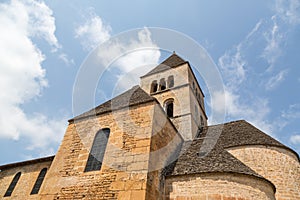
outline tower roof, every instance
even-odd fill
[[[134,87],[108,101],[92,109],[69,120],[69,122],[76,120],[77,120],[88,117],[97,115],[115,110],[132,106],[152,101],[155,101],[155,98],[152,97],[148,94],[142,89],[138,86],[134,86]]]
[[[188,62],[184,60],[180,57],[174,52],[172,52],[174,53],[170,56],[160,64],[153,69],[149,72],[143,76],[141,77],[143,77],[157,73],[163,71],[168,70],[168,69],[176,67],[183,64],[187,63]]]

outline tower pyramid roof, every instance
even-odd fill
[[[186,61],[180,57],[174,52],[172,52],[174,53],[170,56],[160,64],[153,69],[145,75],[142,77],[146,76],[161,72],[162,71],[168,70],[168,69],[176,67],[183,64],[187,63],[187,61]]]

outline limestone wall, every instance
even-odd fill
[[[229,149],[229,152],[239,159],[245,164],[264,177],[272,182],[276,187],[276,200],[300,200],[300,165],[298,160],[295,154],[288,150],[281,148],[276,147],[256,146],[243,146]]]
[[[173,138],[175,131],[164,114],[156,115],[155,109],[159,105],[155,102],[141,105],[108,113],[92,118],[76,122],[69,125],[65,134],[64,138],[51,167],[48,173],[48,178],[45,182],[41,195],[42,199],[123,199],[135,199],[140,200],[146,198],[147,182],[150,176],[148,171],[149,167],[150,151],[156,148],[160,148],[168,137]],[[96,171],[84,172],[85,167],[93,141],[95,134],[101,128],[110,128],[110,134],[101,169]],[[154,120],[158,120],[162,127],[157,133],[153,129]],[[159,142],[151,143],[151,137],[159,137]],[[163,141],[161,133],[162,133],[166,136]],[[163,110],[159,107],[161,114]],[[170,149],[165,152],[169,153]]]
[[[41,162],[32,164],[28,164],[3,170],[0,173],[0,198],[7,199],[18,199],[16,200],[25,199],[40,199],[40,195],[36,194],[30,195],[32,189],[35,183],[40,172],[43,168],[49,168],[51,164],[51,161],[47,161],[45,162]],[[20,178],[17,183],[10,197],[3,197],[14,177],[18,172],[22,172]],[[47,173],[46,175],[45,179],[47,177]],[[42,183],[42,187],[43,185],[45,183]]]
[[[182,144],[184,140],[183,139],[172,124],[170,120],[164,120],[166,119],[164,111],[162,110],[160,106],[155,106],[155,113],[153,119],[153,129],[151,141],[149,162],[149,166],[148,171],[149,169],[147,184],[147,191],[146,200],[157,200],[163,198],[164,174],[163,169],[170,164],[176,160],[180,149]]]
[[[186,200],[190,199],[195,200],[275,200],[274,193],[274,189],[270,183],[258,178],[244,175],[237,174],[205,173],[200,175],[176,176],[170,177],[166,179],[165,192],[165,199],[174,200]]]

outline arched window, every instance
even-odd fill
[[[166,101],[165,104],[165,111],[168,117],[173,117],[174,116],[173,109],[174,111],[174,106],[173,99],[170,99]]]
[[[158,86],[157,81],[156,80],[152,82],[151,87],[151,93],[157,92]]]
[[[160,88],[159,87],[160,91],[167,89],[166,88],[166,83],[164,78],[161,79],[159,84]]]
[[[47,168],[43,168],[40,172],[36,181],[34,185],[30,194],[32,195],[33,194],[38,194],[39,191],[41,186],[46,174],[47,170]]]
[[[170,88],[174,87],[174,76],[172,75],[168,77],[168,88]]]
[[[4,193],[4,197],[12,196],[11,195],[21,175],[21,172],[18,172],[14,177],[7,190],[5,194]]]
[[[100,170],[102,165],[103,160],[107,144],[110,133],[110,129],[109,128],[105,128],[98,131],[95,136],[93,143],[88,159],[85,169],[85,172],[92,171]]]

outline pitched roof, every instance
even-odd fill
[[[188,62],[184,60],[180,57],[174,52],[174,53],[160,64],[153,69],[145,75],[141,77],[144,77],[153,74],[173,68],[186,63]]]
[[[31,160],[30,160],[19,162],[7,164],[0,166],[0,170],[3,170],[15,167],[23,166],[37,163],[45,162],[49,161],[53,161],[53,160],[55,156],[49,156],[47,157],[39,158]]]
[[[106,102],[92,109],[69,120],[69,122],[92,116],[95,116],[100,114],[127,107],[144,103],[152,101],[155,101],[155,98],[154,98],[149,95],[142,89],[138,86],[134,86],[134,87]]]
[[[287,149],[293,152],[298,156],[295,152],[274,139],[247,122],[243,120],[223,124],[205,127],[200,138],[197,138],[192,141],[185,142],[182,149],[179,157],[172,167],[168,169],[167,175],[179,175],[209,172],[233,172],[251,175],[262,178],[255,172],[239,160],[226,151],[227,148],[248,145],[264,145],[275,146]],[[210,151],[205,152],[205,146],[214,148]]]

